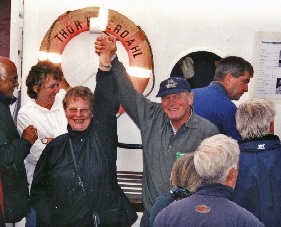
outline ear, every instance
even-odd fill
[[[225,85],[229,85],[233,76],[231,75],[233,74],[229,73],[224,77],[223,82]]]
[[[236,128],[239,133],[240,133],[240,129],[237,125],[236,123]]]
[[[270,127],[269,132],[270,134],[274,134],[274,121],[270,123]]]
[[[224,183],[224,184],[233,188],[235,187],[238,174],[238,167],[236,168],[232,167],[234,168],[231,168]]]
[[[37,93],[39,90],[39,89],[38,85],[34,85],[33,87],[33,91]]]
[[[194,96],[194,92],[190,92],[189,97],[189,105],[192,105],[193,104]]]

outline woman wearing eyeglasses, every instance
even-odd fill
[[[97,226],[126,227],[130,226],[136,221],[137,217],[136,213],[134,212],[128,199],[117,183],[116,167],[117,151],[117,120],[116,115],[119,105],[117,99],[117,88],[114,77],[111,75],[109,54],[100,54],[100,64],[96,79],[97,80],[94,96],[91,92],[89,88],[80,86],[69,89],[64,98],[63,105],[68,122],[67,133],[56,138],[47,145],[38,162],[35,170],[33,182],[31,189],[31,197],[32,205],[36,211],[37,217],[37,226],[76,227]],[[111,51],[109,47],[107,51]]]
[[[17,127],[20,134],[22,134],[24,128],[31,124],[37,129],[38,138],[32,146],[30,152],[30,153],[24,161],[28,179],[29,187],[31,186],[35,167],[38,160],[43,150],[52,139],[67,132],[67,122],[62,104],[63,98],[69,85],[65,82],[61,68],[48,61],[42,61],[31,67],[26,80],[27,92],[31,99],[32,100],[19,110],[17,121]],[[26,221],[26,226],[31,227],[35,227],[36,223],[33,209],[27,216]],[[63,86],[64,89],[59,89]]]

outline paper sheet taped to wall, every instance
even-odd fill
[[[265,32],[257,32],[255,35],[254,52],[254,56],[253,63],[255,72],[254,73],[254,97],[261,97],[273,99],[277,99],[281,100],[281,33]]]

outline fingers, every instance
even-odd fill
[[[117,50],[116,45],[116,37],[113,36],[99,35],[96,40],[95,43],[95,51],[99,56],[102,53],[106,52],[104,51],[109,51],[110,48],[111,55],[113,55],[115,54]]]
[[[96,40],[95,43],[95,51],[98,55],[99,54],[101,53],[103,49],[102,42],[100,40]]]
[[[24,130],[27,134],[34,135],[34,134],[37,135],[37,129],[32,125],[30,125],[25,129]]]
[[[96,41],[101,41],[101,40],[103,36],[102,34],[100,35],[98,35],[96,39]]]
[[[37,129],[32,125],[28,125],[30,126],[26,127],[26,130],[31,131],[33,131]]]
[[[108,40],[113,41],[111,42],[115,42],[116,41],[116,37],[112,36],[108,36]]]
[[[37,129],[32,125],[29,125],[28,127],[23,130],[22,137],[23,138],[27,140],[32,144],[36,141],[38,137],[37,133]]]
[[[98,35],[95,42],[95,51],[98,55],[99,54],[102,52],[103,48],[102,42],[104,35]]]

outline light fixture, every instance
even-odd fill
[[[90,33],[93,34],[99,34],[106,30],[107,25],[108,21],[108,9],[106,8],[100,7],[99,13],[98,17],[94,17],[90,18]]]
[[[62,61],[62,55],[56,53],[41,51],[39,51],[38,57],[39,61],[48,60],[54,63],[61,63]]]
[[[128,70],[128,74],[131,76],[137,77],[140,78],[150,78],[152,71],[147,69],[141,68],[139,67],[129,66],[127,72]]]

